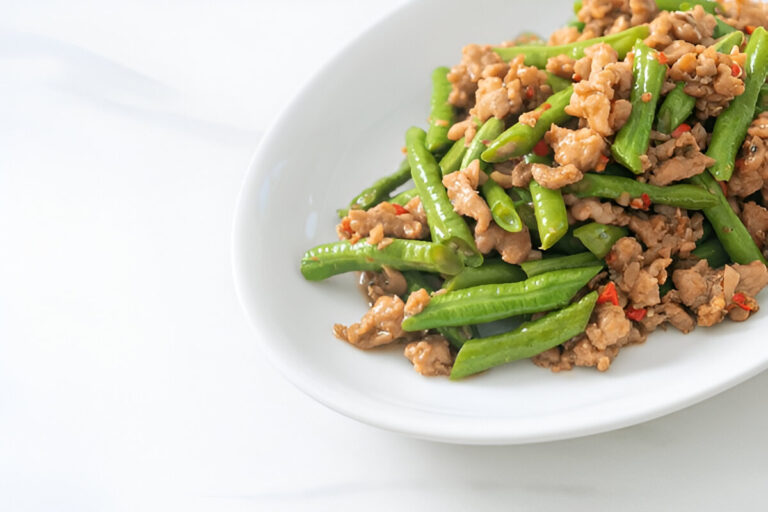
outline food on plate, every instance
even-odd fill
[[[576,19],[543,40],[529,34],[497,46],[470,44],[464,47],[459,64],[435,68],[427,130],[414,126],[405,131],[405,158],[395,172],[378,180],[339,210],[338,240],[306,251],[300,272],[312,282],[355,270],[371,307],[358,322],[333,327],[335,336],[362,350],[399,342],[418,373],[459,379],[511,361],[529,358],[537,365],[557,372],[581,365],[607,371],[623,346],[643,343],[654,329],[670,326],[684,333],[728,320],[741,322],[758,312],[758,294],[768,283],[768,30],[768,6],[760,2],[691,0],[585,0],[574,3]]]

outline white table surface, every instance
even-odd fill
[[[354,422],[310,400],[288,383],[263,359],[235,296],[230,269],[231,220],[240,184],[260,137],[306,76],[354,36],[403,2],[307,1],[27,2],[4,0],[0,18],[0,511],[217,510],[471,510],[544,510],[565,505],[571,511],[594,510],[764,510],[768,475],[768,372],[688,410],[635,427],[571,441],[512,447],[451,446],[409,439]]]

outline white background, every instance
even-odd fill
[[[364,426],[328,410],[299,393],[264,361],[235,297],[230,270],[230,227],[239,186],[260,137],[307,76],[354,36],[403,2],[310,1],[254,2],[86,2],[2,0],[0,22],[0,511],[216,510],[449,510],[490,509],[539,510],[564,506],[576,512],[612,506],[618,510],[763,510],[768,474],[768,373],[702,404],[637,427],[576,440],[515,447],[464,447],[417,441]]]

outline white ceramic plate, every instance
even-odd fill
[[[428,0],[409,4],[360,37],[307,83],[260,144],[242,189],[234,229],[234,265],[237,290],[266,355],[298,388],[335,410],[366,423],[421,438],[460,443],[493,444],[522,443],[575,437],[631,425],[689,406],[757,374],[768,365],[768,316],[763,312],[744,324],[727,323],[684,336],[673,331],[653,333],[646,345],[624,349],[607,374],[584,368],[555,375],[524,360],[460,382],[419,376],[400,352],[402,347],[363,352],[335,339],[330,332],[333,322],[352,323],[367,309],[349,274],[320,283],[305,282],[299,271],[299,259],[308,247],[335,240],[335,210],[379,176],[392,171],[401,159],[405,128],[426,123],[432,68],[457,62],[464,43],[496,43],[528,30],[547,35],[570,17],[572,1],[536,1],[487,0],[471,2]]]

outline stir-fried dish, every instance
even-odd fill
[[[691,0],[583,0],[575,3],[576,18],[544,41],[530,33],[497,46],[472,44],[464,47],[459,64],[435,69],[427,131],[412,126],[405,134],[406,158],[393,174],[383,177],[355,197],[340,214],[338,241],[309,249],[300,262],[304,278],[314,281],[356,270],[371,307],[357,323],[333,326],[335,336],[362,350],[399,342],[418,373],[462,378],[510,361],[529,358],[537,365],[557,372],[583,366],[607,371],[623,346],[643,343],[654,329],[670,325],[684,333],[725,321],[745,321],[758,311],[757,295],[768,282],[768,84],[768,5],[759,2]]]

